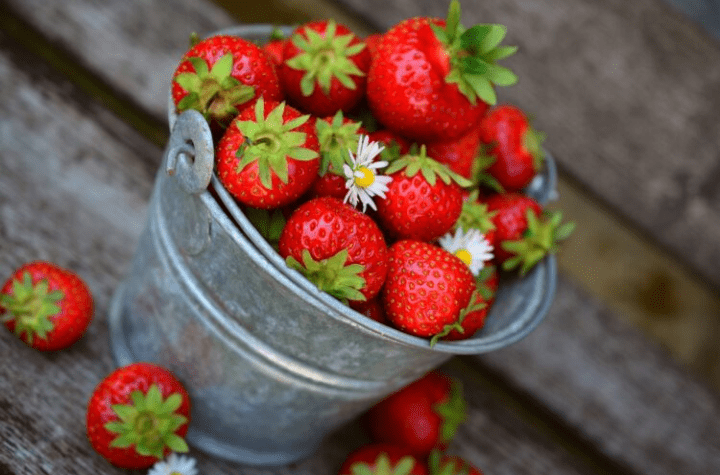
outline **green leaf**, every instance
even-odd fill
[[[506,35],[507,29],[504,25],[496,24],[490,24],[487,32],[482,39],[480,47],[480,53],[486,53],[492,50],[500,44]]]
[[[510,69],[495,65],[489,69],[488,74],[490,81],[496,85],[501,86],[511,86],[518,82],[518,77]]]
[[[473,75],[468,77],[467,81],[479,98],[489,105],[494,105],[497,101],[496,95],[493,86],[487,78],[477,75]]]
[[[176,76],[173,81],[180,85],[184,89],[189,91],[192,90],[199,90],[201,82],[197,74],[193,73],[181,73]]]
[[[165,438],[165,444],[171,451],[181,453],[185,453],[189,452],[189,447],[185,440],[175,434],[171,434]]]
[[[231,76],[233,65],[233,55],[230,53],[226,53],[218,60],[214,64],[210,73],[212,77],[218,80],[223,80],[223,79]]]

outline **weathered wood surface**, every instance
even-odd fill
[[[506,62],[521,78],[516,86],[501,90],[501,99],[518,104],[535,116],[535,126],[548,134],[547,145],[565,171],[644,230],[664,246],[681,257],[717,287],[720,282],[720,194],[720,148],[716,139],[720,134],[720,43],[660,0],[642,0],[627,2],[620,0],[537,0],[489,0],[481,2],[463,2],[463,25],[492,21],[508,27],[507,44],[518,45],[520,51]],[[447,2],[404,0],[340,0],[381,31],[409,16],[426,15],[445,17]]]
[[[84,417],[86,404],[95,385],[114,367],[108,346],[106,313],[113,291],[124,274],[144,222],[146,203],[162,152],[100,106],[11,46],[0,32],[0,88],[10,94],[0,106],[0,114],[7,118],[0,123],[0,246],[0,275],[9,275],[15,267],[31,259],[44,258],[73,269],[88,282],[96,301],[95,319],[85,336],[70,349],[48,355],[29,349],[7,331],[0,332],[0,380],[0,472],[4,475],[102,473],[128,473],[111,467],[94,452],[85,438]],[[471,429],[459,437],[455,444],[475,463],[508,467],[492,473],[533,474],[537,467],[551,467],[555,473],[583,474],[578,462],[504,407],[502,402],[489,395],[475,394],[470,402],[474,416]],[[278,469],[263,469],[237,466],[194,453],[202,473],[215,474],[228,473],[333,474],[350,451],[364,442],[363,434],[354,424],[330,437],[315,456],[295,465]],[[514,460],[505,452],[510,445],[519,458]],[[535,461],[518,468],[517,460]],[[488,452],[477,453],[477,447],[486,447]],[[490,407],[494,413],[482,416]]]
[[[0,473],[22,474],[43,471],[57,473],[114,472],[91,450],[84,438],[83,407],[94,385],[112,368],[104,318],[109,298],[125,270],[144,220],[145,204],[162,151],[70,85],[30,60],[3,38],[0,60],[0,90],[12,92],[0,106],[0,142],[0,276],[26,260],[43,257],[74,268],[89,281],[99,307],[88,335],[70,351],[46,356],[26,349],[9,334],[0,332],[2,359],[22,366],[3,365],[0,372]],[[717,395],[693,380],[652,344],[617,321],[613,315],[567,281],[561,279],[556,302],[546,322],[527,339],[511,347],[473,360],[479,372],[504,383],[523,405],[536,409],[541,420],[549,420],[550,429],[561,427],[562,436],[552,437],[515,412],[502,398],[471,378],[465,382],[470,392],[471,416],[454,447],[490,473],[604,473],[592,463],[598,459],[613,473],[669,473],[700,474],[720,472],[720,437],[714,424],[720,414]],[[202,473],[333,473],[348,450],[359,443],[362,437],[354,425],[331,437],[315,457],[282,470],[252,469],[223,463],[199,455]],[[164,2],[142,18],[145,29],[161,29],[163,12],[183,11],[176,21],[193,22],[205,16],[202,2],[187,3],[187,11],[169,6],[175,2]],[[83,7],[97,19],[106,10],[117,16],[120,2],[108,2],[105,8],[92,2],[64,2],[59,18],[74,18],[74,27],[85,32]],[[157,64],[173,64],[186,39],[184,33],[176,45],[165,45],[171,59],[156,57]],[[132,88],[116,85],[125,95],[151,82],[137,74]],[[122,41],[135,42],[135,35],[117,34],[116,50],[123,51]],[[67,38],[66,46],[81,57],[85,48]],[[165,88],[159,95],[145,92],[147,98],[156,97],[164,115]],[[216,25],[205,25],[210,32],[228,19],[220,11]],[[34,20],[42,4],[22,12]],[[119,22],[100,18],[97,23],[113,29]],[[100,29],[83,42],[103,41]],[[459,371],[461,377],[470,378],[473,372]],[[137,10],[121,10],[130,16]],[[54,28],[50,20],[43,30]],[[103,59],[110,64],[116,56]]]

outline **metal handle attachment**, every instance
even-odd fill
[[[175,176],[184,190],[191,194],[199,194],[206,190],[211,180],[214,163],[214,149],[212,135],[208,123],[200,113],[194,110],[187,110],[178,116],[173,126],[169,142],[166,163],[166,171],[168,175]]]

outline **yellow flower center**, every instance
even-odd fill
[[[470,266],[472,262],[472,255],[468,250],[464,249],[460,249],[455,252],[456,256],[467,265]]]
[[[356,185],[363,188],[366,188],[373,184],[375,180],[375,175],[373,171],[367,167],[361,166],[358,170],[362,176],[356,176],[355,181]]]

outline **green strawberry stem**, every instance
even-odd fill
[[[59,290],[49,291],[49,283],[47,279],[43,279],[33,284],[30,272],[23,272],[22,280],[14,279],[12,283],[13,295],[4,294],[0,295],[0,305],[5,308],[6,312],[2,317],[3,322],[15,320],[15,327],[14,331],[17,336],[24,336],[24,341],[31,344],[35,336],[44,340],[48,333],[53,330],[54,326],[50,318],[61,311],[59,304],[65,297],[64,293]]]
[[[157,384],[152,384],[145,395],[139,390],[133,391],[130,395],[131,403],[125,404],[116,404],[111,406],[114,413],[118,416],[119,420],[106,423],[104,427],[110,432],[118,434],[109,446],[117,448],[127,448],[134,445],[137,453],[143,456],[153,456],[162,460],[166,448],[176,452],[187,452],[189,448],[183,438],[177,435],[175,431],[187,422],[187,417],[176,413],[182,402],[182,395],[175,393],[171,394],[164,401]]]
[[[445,165],[427,156],[426,147],[423,143],[417,153],[412,152],[393,160],[385,171],[386,176],[404,169],[405,176],[412,177],[421,172],[426,181],[433,187],[439,177],[446,184],[453,182],[462,187],[466,187],[471,186],[471,182],[462,176],[452,171]]]
[[[476,288],[471,295],[468,305],[461,310],[456,321],[452,323],[445,325],[440,332],[432,336],[430,343],[431,348],[442,338],[446,336],[455,330],[462,334],[466,331],[462,325],[462,324],[466,316],[471,313],[485,308],[487,304],[479,298],[483,295],[477,287]]]
[[[336,78],[342,85],[353,90],[357,88],[349,75],[362,76],[366,75],[349,58],[357,54],[364,48],[365,44],[361,42],[351,46],[350,42],[355,38],[353,34],[338,35],[336,22],[329,19],[325,30],[324,37],[318,32],[310,28],[303,29],[307,39],[301,34],[296,34],[291,37],[292,43],[303,52],[286,61],[286,65],[292,68],[305,71],[300,84],[303,96],[311,96],[317,83],[323,93],[328,97],[332,79]]]
[[[438,449],[433,449],[428,457],[428,471],[429,475],[468,475],[470,472],[470,466],[466,463],[462,463],[460,467],[456,467],[457,460],[449,460],[443,461],[443,452]]]
[[[320,289],[346,303],[350,300],[357,301],[367,300],[360,290],[365,287],[366,281],[360,274],[364,271],[365,267],[359,264],[352,264],[346,265],[348,254],[347,249],[343,249],[332,257],[318,261],[314,260],[307,249],[303,249],[302,256],[302,264],[291,256],[286,257],[287,266],[300,272]]]
[[[561,212],[557,211],[553,213],[544,213],[540,220],[533,211],[529,209],[526,215],[528,226],[521,239],[501,243],[502,248],[514,255],[502,263],[503,269],[508,271],[519,267],[519,274],[523,276],[547,255],[557,252],[559,242],[569,237],[575,227],[574,222],[561,224],[562,218]]]
[[[533,158],[533,167],[535,171],[539,171],[542,166],[545,157],[544,152],[542,149],[542,144],[546,137],[545,133],[537,131],[530,126],[526,131],[523,137],[523,146],[526,148]]]
[[[497,211],[489,211],[487,204],[478,202],[478,198],[479,194],[478,190],[473,190],[463,202],[461,212],[455,225],[455,229],[461,228],[465,233],[475,228],[484,234],[496,228],[491,218],[497,214]]]
[[[499,46],[506,34],[506,27],[498,24],[478,24],[466,30],[460,23],[460,5],[458,0],[452,0],[449,6],[445,29],[436,25],[432,25],[433,31],[438,39],[444,46],[450,58],[451,70],[445,78],[445,82],[457,84],[458,88],[468,99],[471,103],[475,104],[478,98],[492,106],[497,102],[494,86],[509,86],[515,84],[518,78],[510,69],[497,65],[497,61],[509,57],[517,51],[517,47]]]
[[[316,121],[316,127],[320,150],[321,160],[319,172],[320,177],[330,172],[344,177],[343,166],[345,164],[351,165],[348,150],[354,150],[357,146],[360,136],[358,133],[361,124],[357,122],[352,122],[344,123],[344,117],[342,111],[338,111],[333,117],[332,121],[329,123],[325,120],[320,119]]]
[[[458,428],[464,423],[467,418],[467,412],[465,399],[463,393],[462,383],[454,378],[451,383],[450,396],[448,400],[437,404],[434,409],[437,414],[442,417],[443,421],[441,428],[440,438],[441,442],[447,444],[453,439]]]
[[[409,475],[412,471],[416,462],[412,457],[408,456],[401,458],[394,466],[390,461],[389,456],[385,453],[381,453],[377,458],[372,469],[370,464],[363,462],[357,462],[351,465],[350,470],[352,475]]]
[[[221,124],[226,125],[237,113],[236,106],[251,100],[255,95],[255,87],[243,84],[232,76],[233,64],[233,57],[231,53],[226,53],[209,69],[205,59],[197,57],[187,58],[195,69],[195,73],[180,73],[173,80],[189,93],[177,104],[180,112],[191,109],[201,112],[207,120],[214,119]]]
[[[262,97],[255,103],[255,120],[239,120],[235,123],[245,138],[244,143],[238,148],[237,155],[240,159],[237,169],[238,173],[248,165],[257,161],[259,177],[262,185],[267,189],[272,189],[272,172],[284,183],[288,183],[288,157],[300,161],[308,161],[317,158],[318,153],[303,146],[306,140],[306,133],[293,130],[306,122],[311,117],[307,115],[300,116],[285,123],[283,118],[285,103],[281,103],[276,107],[265,117],[265,103]]]

